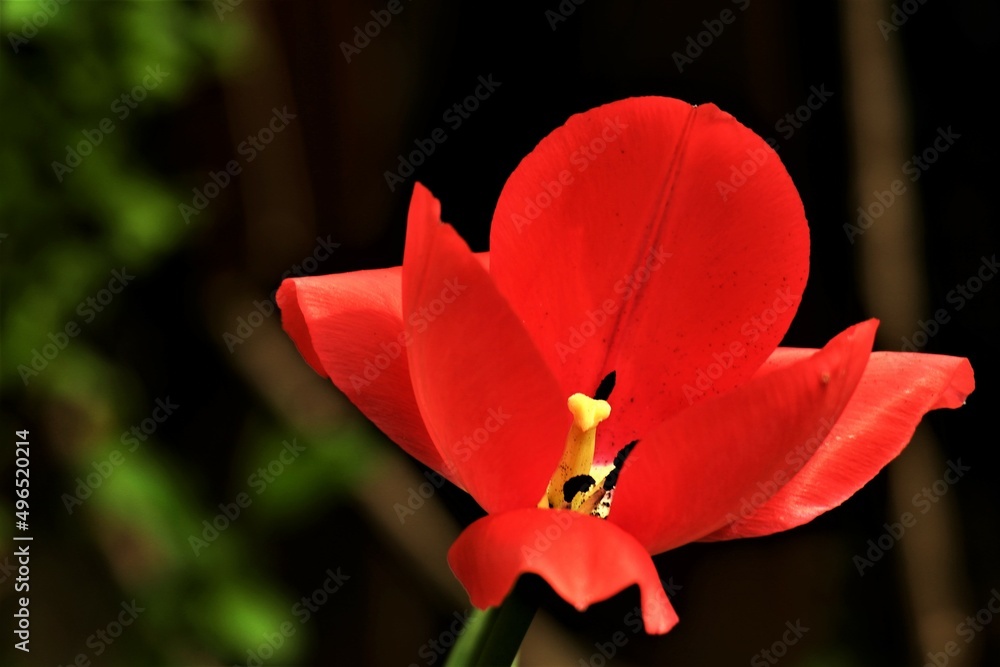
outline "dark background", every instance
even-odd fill
[[[810,281],[785,345],[815,347],[866,316],[884,318],[878,349],[894,350],[940,307],[950,314],[922,350],[971,358],[979,386],[964,409],[931,414],[917,443],[844,506],[793,532],[760,539],[685,547],[655,558],[682,622],[664,638],[634,635],[624,620],[639,600],[633,589],[580,614],[550,595],[528,638],[521,664],[603,665],[599,646],[623,630],[628,640],[608,663],[693,665],[770,664],[760,654],[798,620],[810,630],[779,659],[786,665],[924,665],[952,639],[962,650],[947,665],[1000,665],[1000,618],[965,640],[956,625],[983,608],[1000,585],[998,489],[993,461],[997,323],[996,280],[958,310],[946,297],[996,252],[996,139],[992,92],[997,50],[997,7],[989,2],[655,2],[469,3],[401,0],[402,11],[348,61],[342,49],[386,2],[43,2],[3,0],[0,4],[0,287],[3,456],[0,534],[0,607],[6,623],[3,664],[70,665],[81,653],[95,665],[244,665],[286,621],[296,630],[264,662],[269,665],[429,665],[444,661],[428,647],[470,606],[443,559],[456,531],[479,511],[462,492],[443,487],[402,522],[393,507],[419,490],[423,472],[301,361],[267,303],[285,273],[297,265],[318,274],[400,264],[405,213],[414,180],[427,184],[473,250],[487,250],[491,213],[506,177],[540,139],[574,113],[632,95],[660,95],[716,104],[765,137],[772,137],[803,198],[813,237]],[[13,650],[13,431],[31,430],[31,655]],[[902,165],[949,126],[961,136],[869,231],[852,242],[844,229],[892,178],[866,182],[861,165]],[[972,469],[861,577],[855,560],[958,458]],[[393,192],[383,174],[439,126],[449,137]],[[455,130],[441,116],[489,75],[502,85]],[[284,108],[296,117],[250,162],[238,147]],[[294,612],[297,601],[321,588],[329,570],[349,578],[305,623]],[[293,441],[305,450],[258,494],[249,477]],[[106,116],[114,126],[70,174],[53,170]],[[180,211],[234,158],[242,168],[197,215]],[[153,414],[157,399],[180,405],[132,452],[121,437]],[[123,119],[112,104],[158,65],[168,72]],[[833,95],[789,136],[776,125],[806,102],[815,86]],[[205,525],[245,492],[253,501],[214,538],[198,548]],[[111,644],[89,639],[134,600],[144,610]],[[676,58],[727,8],[735,19],[681,67]],[[89,319],[79,304],[98,297],[123,267],[136,278]],[[898,96],[858,95],[857,72],[887,77]],[[858,142],[858,118],[887,116],[886,133]],[[898,249],[918,269],[919,281],[883,284],[879,271],[902,277]],[[879,305],[912,298],[918,309],[891,322]],[[340,245],[327,261],[308,263],[319,237]],[[71,321],[81,330],[27,372]],[[95,472],[100,482],[81,503],[65,501]],[[906,22],[886,31],[894,9]],[[860,53],[856,37],[875,49]]]

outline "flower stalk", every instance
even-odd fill
[[[445,667],[488,666],[510,665],[514,663],[524,638],[537,610],[536,596],[527,578],[522,577],[502,604],[482,612],[478,611],[448,657]]]

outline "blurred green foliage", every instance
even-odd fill
[[[38,331],[60,331],[76,306],[108,280],[109,267],[125,265],[134,270],[144,269],[182,242],[186,230],[176,217],[177,185],[163,182],[146,160],[140,139],[150,118],[171,112],[191,89],[232,68],[250,36],[238,21],[220,22],[202,3],[73,3],[13,1],[0,4],[0,22],[5,40],[0,63],[0,98],[6,100],[0,130],[0,217],[8,243],[17,247],[4,254],[4,295],[7,311],[3,333],[7,353],[28,352],[46,342],[37,340]],[[9,362],[1,370],[4,382],[22,381]],[[11,35],[35,34],[23,44]],[[147,68],[167,74],[150,78]],[[48,16],[44,25],[36,25],[38,16]]]
[[[99,311],[87,306],[85,301],[107,287],[116,269],[150,277],[190,236],[176,209],[186,188],[154,162],[147,146],[159,123],[179,111],[198,90],[231,75],[253,38],[249,24],[231,16],[222,22],[208,2],[71,2],[6,0],[0,4],[0,100],[0,256],[2,260],[2,310],[0,380],[4,388],[3,424],[21,424],[26,417],[50,427],[56,460],[66,479],[87,479],[97,463],[119,455],[125,458],[81,503],[67,503],[65,493],[55,509],[58,532],[69,533],[75,553],[104,552],[110,573],[94,572],[98,586],[119,585],[107,599],[136,599],[146,608],[141,631],[101,664],[187,664],[240,659],[289,616],[291,595],[258,571],[255,535],[273,533],[304,512],[330,504],[361,477],[370,461],[367,432],[349,429],[301,436],[303,463],[289,465],[273,491],[253,500],[261,510],[231,523],[224,536],[196,553],[189,542],[219,510],[202,499],[207,483],[197,461],[181,461],[157,432],[133,451],[123,446],[122,433],[147,416],[159,389],[146,386],[143,377],[109,353],[106,338],[125,317],[131,295],[127,292]],[[245,490],[246,475],[272,461],[291,430],[271,416],[258,416],[247,430],[230,479],[214,486],[213,497]],[[294,661],[301,651],[301,637],[293,635],[282,649],[282,661]],[[35,491],[33,510],[56,503]],[[89,617],[88,602],[69,595],[59,603],[79,604]],[[66,637],[67,646],[83,648],[83,636]],[[72,495],[76,482],[57,490]],[[60,617],[54,609],[35,612]]]

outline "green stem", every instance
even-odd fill
[[[481,650],[483,645],[493,626],[499,613],[499,608],[491,608],[484,611],[475,609],[464,631],[449,654],[444,667],[464,667],[474,664]]]
[[[495,666],[508,667],[513,664],[524,637],[537,610],[536,598],[527,579],[521,578],[501,606],[476,613],[449,656],[444,667]]]

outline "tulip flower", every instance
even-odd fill
[[[818,350],[778,348],[798,306],[808,274],[809,232],[800,197],[777,155],[761,138],[713,105],[693,106],[674,99],[647,97],[615,102],[572,117],[525,157],[505,184],[494,214],[489,253],[475,254],[441,217],[439,203],[422,184],[413,187],[402,267],[286,280],[277,294],[285,328],[312,369],[331,380],[359,409],[404,450],[469,493],[488,513],[462,533],[449,552],[449,564],[478,608],[500,605],[523,573],[535,573],[579,610],[637,584],[647,633],[666,633],[677,621],[650,556],[690,543],[766,535],[803,524],[850,498],[902,450],[926,411],[961,406],[974,386],[971,364],[960,357],[872,351],[876,320],[853,325]]]

